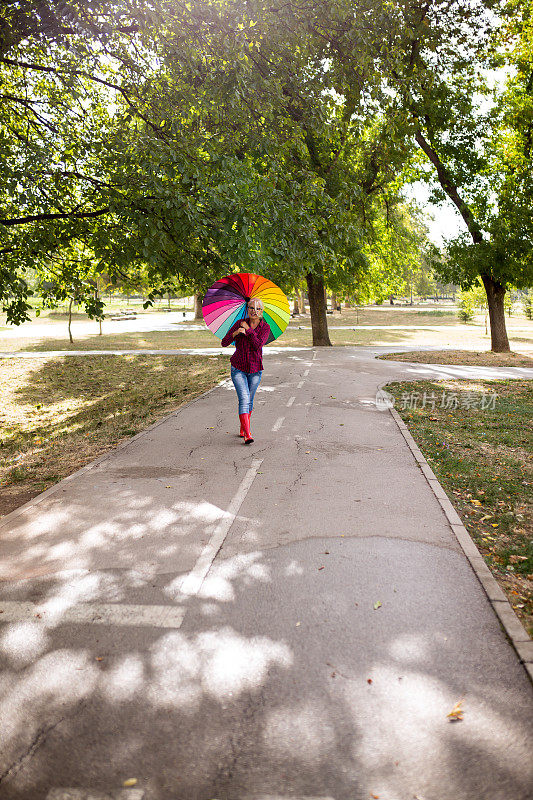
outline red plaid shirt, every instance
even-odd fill
[[[255,329],[249,327],[244,334],[239,334],[234,340],[232,335],[234,331],[238,329],[242,320],[238,320],[230,329],[223,339],[221,343],[223,347],[227,346],[235,341],[235,351],[230,360],[231,363],[235,368],[247,373],[254,373],[263,370],[262,353],[262,348],[266,343],[270,335],[270,327],[263,319]],[[251,321],[247,319],[248,325]]]

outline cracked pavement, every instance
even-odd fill
[[[376,389],[388,381],[467,374],[463,369],[375,360],[371,349],[338,348],[269,353],[252,415],[255,444],[245,447],[239,438],[236,397],[229,382],[201,397],[5,519],[0,525],[0,652],[1,662],[0,795],[3,800],[43,800],[56,787],[84,787],[111,795],[134,775],[146,800],[238,800],[259,797],[363,800],[374,794],[385,800],[529,800],[533,778],[531,762],[533,704],[530,684],[455,536],[391,414],[375,408]],[[223,525],[228,530],[198,591],[185,598],[180,588]],[[533,370],[485,369],[486,377],[533,377]],[[446,714],[464,697],[464,721],[451,724]],[[75,609],[89,609],[81,622],[72,617]],[[184,612],[164,622],[167,609]]]

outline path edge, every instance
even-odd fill
[[[512,608],[510,603],[494,577],[447,495],[415,441],[407,426],[397,411],[392,406],[389,410],[410,450],[448,521],[453,533],[470,564],[511,644],[515,651],[530,680],[533,685],[533,642]],[[387,381],[378,388],[382,389],[391,381]]]
[[[172,417],[176,416],[189,406],[205,397],[228,382],[230,378],[224,378],[209,389],[194,398],[150,425],[150,426],[131,437],[126,439],[99,456],[94,460],[62,479],[22,505],[0,518],[0,531],[18,517],[55,493],[67,482],[76,478],[100,465],[117,452],[124,449],[136,440],[149,433]]]

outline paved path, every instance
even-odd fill
[[[0,742],[0,796],[6,800],[102,800],[110,797],[133,800],[243,800],[247,798],[332,798],[336,800],[530,800],[532,784],[532,686],[391,413],[375,408],[376,388],[388,379],[454,375],[458,369],[378,361],[357,349],[279,353],[268,358],[253,417],[256,443],[246,448],[235,435],[236,403],[231,385],[216,388],[13,514],[0,527],[0,652],[3,661]],[[464,697],[465,719],[452,724],[445,715]],[[119,793],[124,779],[137,778],[136,788]]]

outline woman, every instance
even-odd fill
[[[271,333],[269,325],[262,319],[263,313],[263,304],[261,300],[250,299],[247,306],[248,318],[237,321],[230,329],[221,342],[222,346],[227,346],[235,341],[235,351],[230,360],[231,364],[231,377],[237,393],[239,405],[239,415],[241,427],[240,434],[246,445],[254,442],[250,430],[250,416],[252,412],[254,396],[261,379],[263,369],[262,356],[262,348],[266,343]]]

